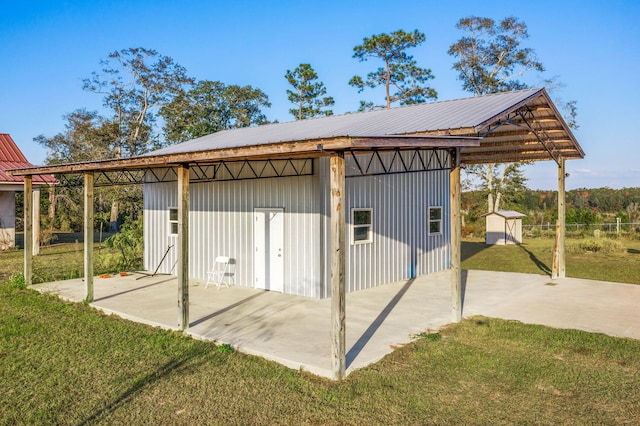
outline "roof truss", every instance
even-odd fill
[[[552,160],[559,164],[562,159],[576,159],[583,158],[584,154],[564,120],[551,101],[545,91],[541,91],[537,96],[493,119],[478,126],[477,135],[483,138],[478,147],[466,147],[462,149],[462,161],[468,164],[541,161]]]
[[[392,155],[382,155],[386,151],[376,149],[368,151],[352,150],[347,151],[348,159],[350,166],[346,178],[443,170],[451,169],[446,149],[417,149],[405,150],[397,149],[391,150]],[[313,158],[294,158],[281,160],[231,161],[221,161],[214,163],[190,163],[190,182],[194,183],[201,182],[243,180],[314,175]],[[178,179],[175,167],[168,166],[163,168],[129,169],[110,171],[100,170],[94,172],[94,187],[102,187],[128,185],[137,185],[147,183],[176,182]],[[62,186],[81,187],[84,181],[82,173],[60,174],[59,180]]]
[[[434,149],[420,149],[406,150],[394,149],[392,155],[381,156],[379,149],[368,152],[359,152],[349,151],[349,156],[348,158],[353,165],[347,172],[347,178],[356,177],[406,173],[430,171],[444,170],[448,170],[452,167],[444,150]]]

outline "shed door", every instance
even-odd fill
[[[283,292],[284,284],[284,209],[254,209],[254,239],[255,250],[254,252],[255,278],[254,287],[274,291]]]
[[[517,219],[505,219],[505,244],[515,244],[518,242],[516,233],[517,231],[516,227],[517,223]]]

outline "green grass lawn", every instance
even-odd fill
[[[477,317],[421,338],[399,349],[376,364],[351,374],[345,381],[337,383],[292,370],[260,358],[219,350],[215,345],[99,313],[87,305],[64,302],[53,297],[3,284],[0,288],[0,402],[0,424],[442,424],[608,424],[635,423],[640,417],[640,341]]]
[[[567,239],[566,266],[566,276],[571,277],[636,284],[640,284],[640,240],[613,240],[616,245],[615,250],[611,252],[593,252],[585,249],[581,249],[581,245],[586,245],[589,249],[589,240],[579,239]],[[530,273],[539,274],[551,274],[554,241],[550,239],[526,239],[524,243],[520,245],[497,246],[499,245],[488,246],[482,241],[463,241],[462,246],[462,269],[471,269]]]
[[[213,344],[102,314],[85,304],[64,302],[54,297],[19,288],[8,276],[22,268],[22,251],[0,252],[0,425],[31,424],[496,424],[640,424],[640,341],[570,330],[560,330],[508,321],[478,317],[447,327],[438,334],[429,334],[395,351],[376,364],[355,372],[342,382],[332,382],[255,357],[226,351]],[[463,268],[545,273],[551,263],[551,241],[533,239],[522,246],[488,247],[481,243],[463,243]],[[567,255],[568,275],[638,283],[640,243],[630,241],[624,254],[582,253]],[[34,261],[34,276],[43,280],[71,277],[82,272],[82,249],[71,243],[47,248]],[[97,262],[107,265],[118,253],[96,247]]]
[[[84,270],[84,256],[83,252],[84,246],[80,241],[76,243],[65,243],[42,247],[39,255],[33,257],[33,283],[47,282],[59,280],[77,278],[83,276]],[[118,250],[106,247],[103,243],[94,243],[94,271],[96,275],[105,272],[116,272],[113,266],[122,260],[121,254]],[[0,251],[0,282],[9,278],[13,273],[23,273],[24,255],[23,250],[13,249],[4,252]]]

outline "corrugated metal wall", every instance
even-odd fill
[[[285,208],[285,293],[322,299],[330,296],[329,269],[329,225],[328,158],[321,158],[314,163],[315,174],[308,176],[192,183],[190,197],[190,277],[204,280],[217,255],[227,255],[236,259],[236,284],[252,287],[254,278],[253,249],[253,212],[255,208]],[[346,156],[347,258],[347,291],[355,291],[434,272],[449,268],[449,170],[358,177],[353,157]],[[168,208],[177,205],[177,183],[145,183],[144,196],[145,232],[145,269],[155,270],[168,246],[176,243],[177,237],[169,235]],[[352,245],[351,208],[373,208],[373,243]],[[442,206],[443,230],[441,235],[427,235],[427,212],[429,206]],[[175,273],[176,251],[174,246],[161,266],[160,272]],[[382,166],[375,161],[371,163],[369,173],[383,172]],[[449,164],[449,152],[439,150],[441,164]],[[410,163],[414,152],[402,152],[406,165]],[[386,163],[395,153],[381,153]],[[399,171],[400,162],[395,162],[393,169]],[[361,164],[370,158],[363,154]]]
[[[449,170],[357,177],[355,162],[350,156],[346,156],[347,244],[347,263],[346,267],[347,291],[355,291],[450,268],[449,233]],[[373,208],[373,243],[352,245],[351,208]],[[329,228],[328,170],[328,159],[321,159],[318,169],[320,178],[322,222],[324,230]],[[429,206],[441,206],[443,215],[443,232],[439,235],[427,235],[427,212]],[[323,266],[324,297],[330,297],[329,262],[324,261]],[[323,254],[328,260],[330,243],[328,233],[324,233],[322,243]],[[374,158],[369,173],[383,173],[382,168]],[[445,151],[438,151],[441,164],[449,164],[449,154]],[[413,152],[402,152],[406,165],[410,163]],[[388,163],[394,153],[381,153],[381,157]],[[358,156],[361,166],[369,160],[369,155]],[[395,162],[394,170],[399,166],[400,162]]]
[[[318,184],[317,176],[307,176],[197,183],[191,184],[190,193],[189,237],[190,241],[189,277],[206,280],[206,270],[210,270],[217,255],[228,255],[236,260],[235,280],[237,285],[252,287],[254,276],[253,251],[253,212],[255,208],[284,208],[285,216],[284,230],[285,246],[285,276],[284,289],[286,293],[315,298],[322,297],[320,290],[320,239]],[[168,207],[175,207],[177,203],[177,183],[147,183],[144,188],[145,240],[145,269],[154,271],[168,246],[177,243],[177,236],[169,236]],[[176,251],[174,246],[159,270],[165,273],[175,273]]]

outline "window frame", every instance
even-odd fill
[[[351,244],[354,245],[369,244],[373,243],[373,208],[351,208]],[[356,224],[355,217],[355,212],[366,211],[370,213],[370,220],[368,224]],[[368,230],[368,238],[365,240],[356,240],[356,229],[367,228]]]
[[[428,235],[431,236],[443,235],[444,230],[443,229],[443,207],[440,205],[436,205],[432,206],[430,205],[427,209],[427,227]],[[438,219],[432,219],[432,210],[434,211],[438,210],[440,213]],[[438,223],[438,231],[432,233],[432,224]]]
[[[177,236],[178,234],[179,227],[178,222],[178,207],[170,206],[167,208],[168,214],[168,235],[171,236]],[[174,220],[171,219],[172,215],[172,211],[175,211],[175,215],[176,219]],[[172,225],[175,224],[176,231],[175,234],[172,230]]]

